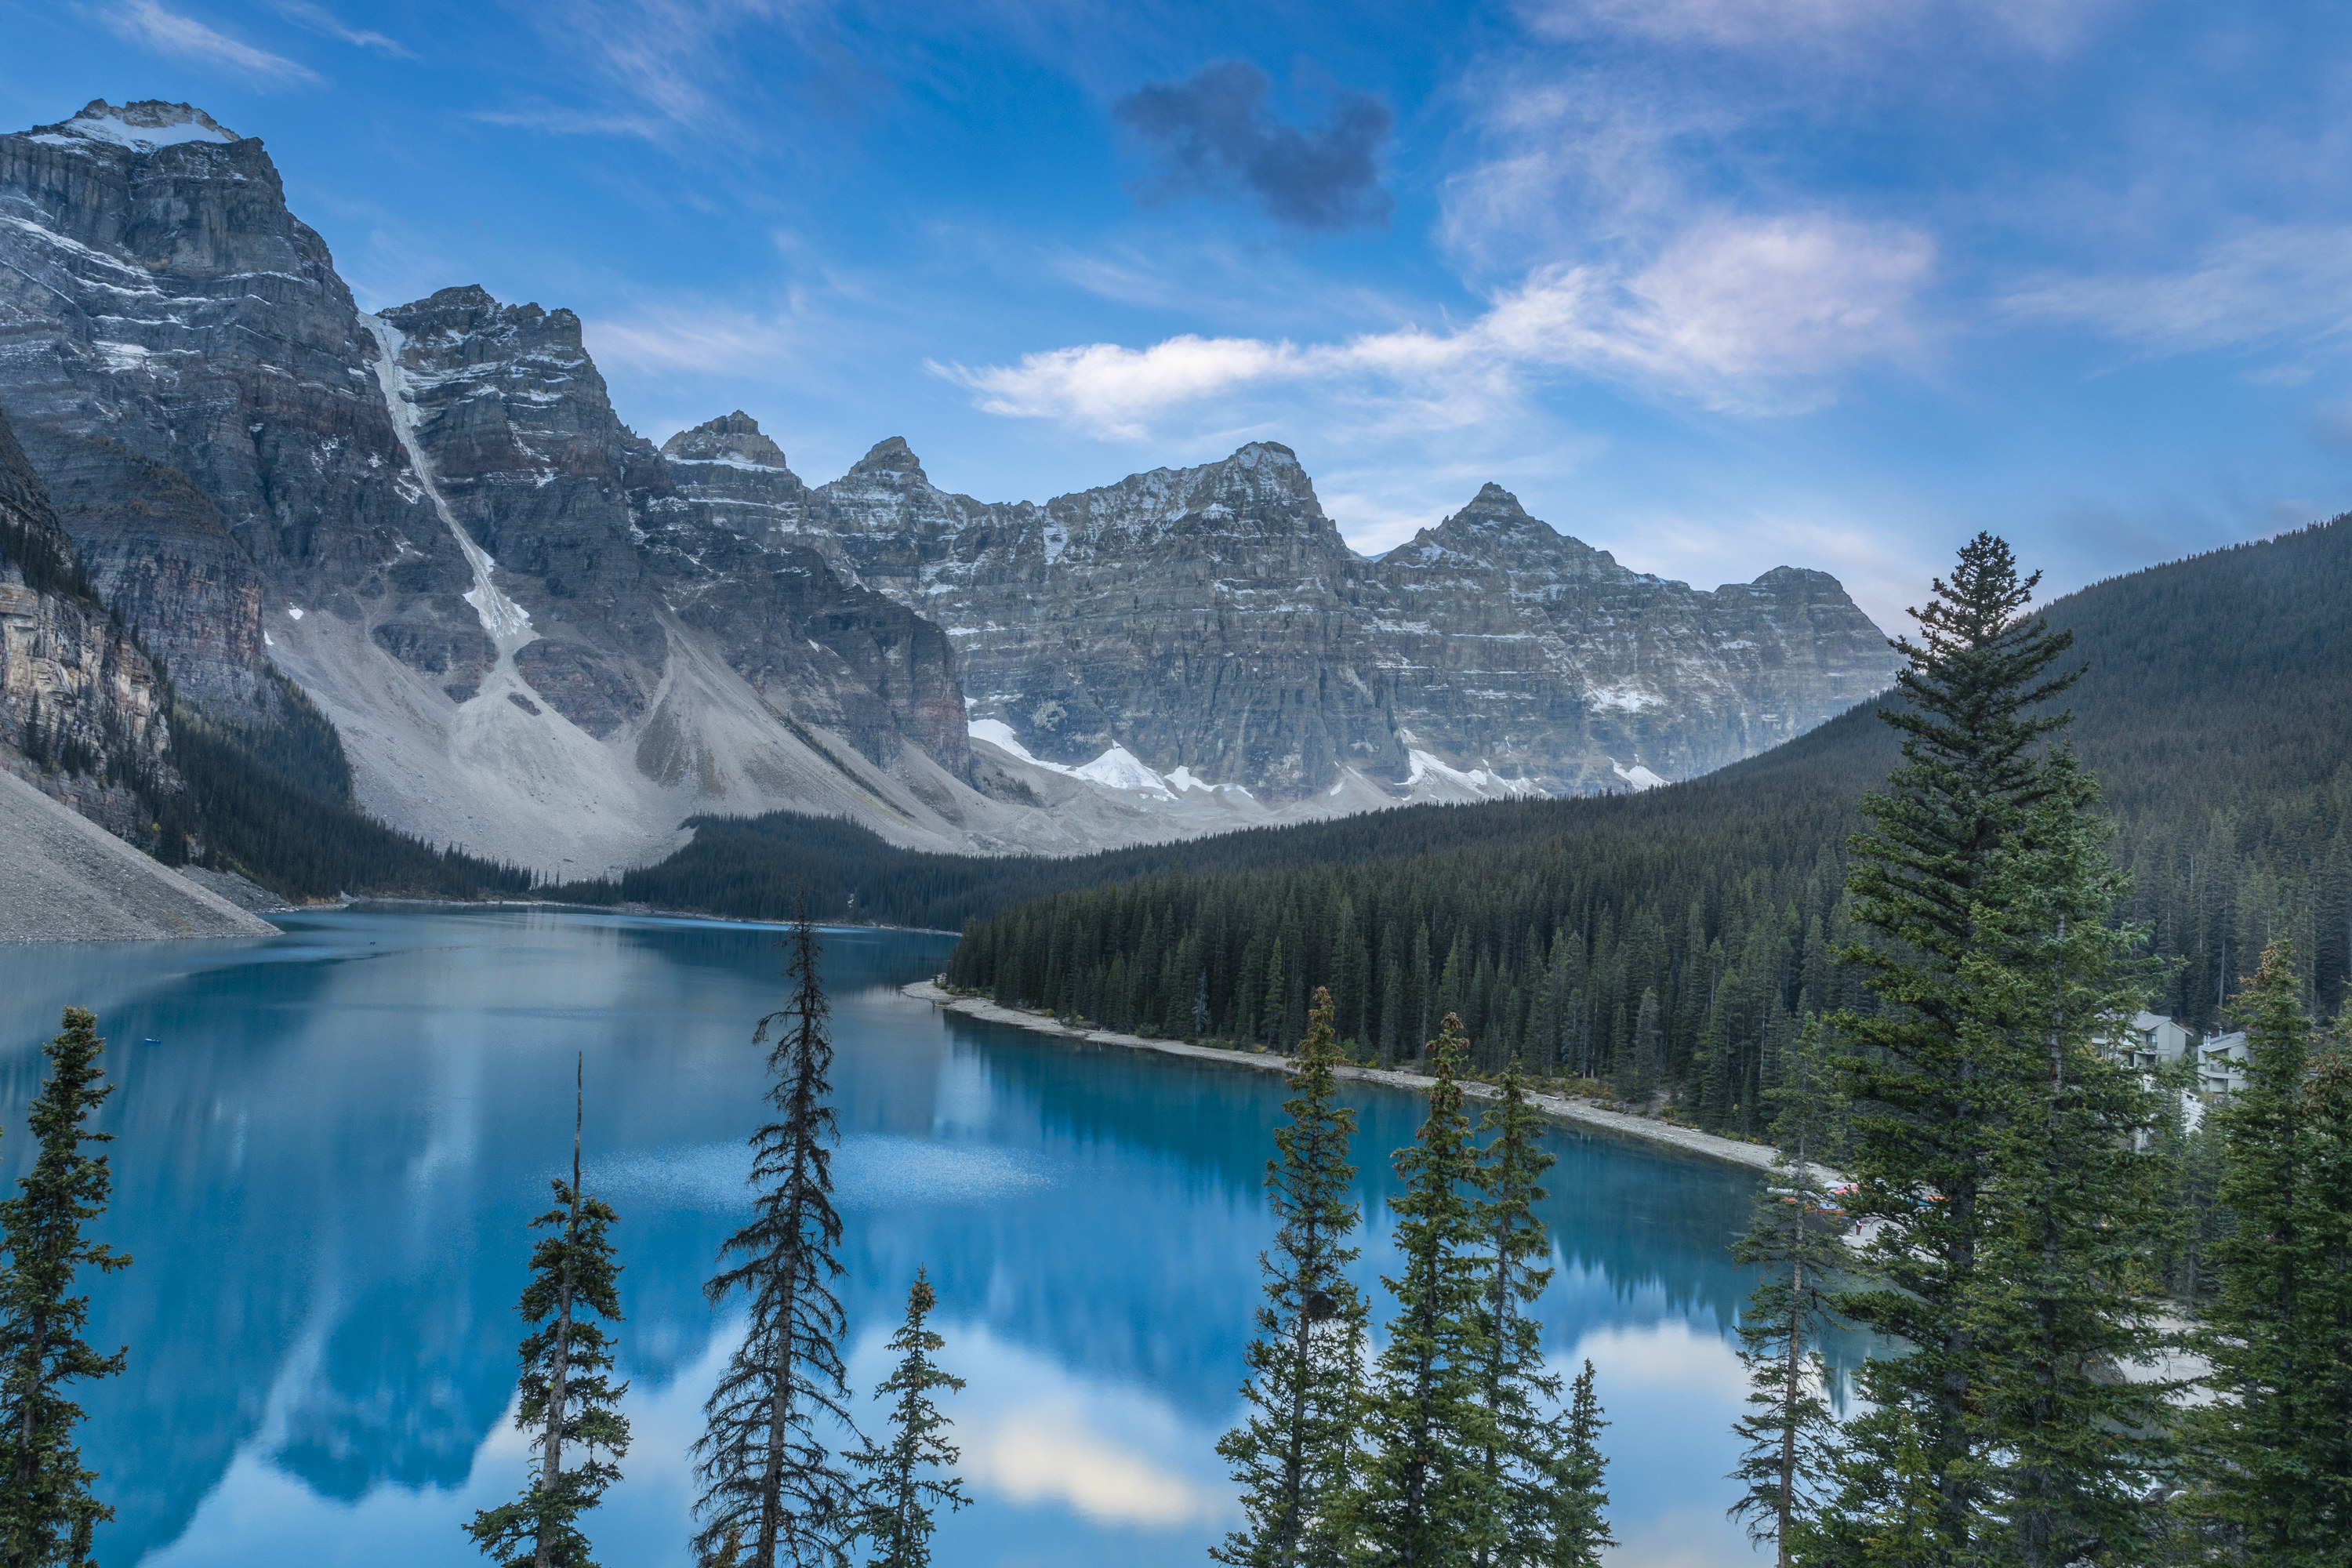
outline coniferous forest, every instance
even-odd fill
[[[1670,1098],[1698,1126],[1760,1136],[1787,1049],[1805,1016],[1862,1005],[1853,973],[1833,960],[1855,937],[1846,876],[1862,795],[1895,763],[1897,737],[1872,703],[1773,752],[1690,783],[1633,796],[1423,811],[1262,836],[1262,848],[1321,840],[1342,850],[1318,864],[1216,849],[1219,858],[1032,899],[969,922],[950,972],[955,984],[1129,1030],[1266,1044],[1300,1037],[1311,986],[1329,984],[1345,1048],[1384,1063],[1416,1056],[1441,1016],[1460,1014],[1482,1072],[1517,1056],[1535,1072],[1595,1080],[1630,1101]],[[2324,1014],[2341,1005],[2352,961],[2352,690],[2328,653],[2352,580],[2352,522],[2337,522],[2110,581],[2053,604],[2051,625],[2073,634],[2082,679],[2050,706],[2076,713],[2070,735],[2117,829],[2106,853],[2130,877],[2120,915],[2145,929],[2159,972],[2148,1005],[2199,1029],[2212,1028],[2270,941],[2297,942],[2305,1006]]]

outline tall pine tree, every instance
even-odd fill
[[[2039,575],[2021,577],[2006,543],[1982,533],[1962,548],[1956,571],[1917,616],[1921,643],[1901,642],[1900,702],[1880,711],[1902,735],[1903,764],[1862,805],[1872,828],[1853,841],[1849,874],[1853,921],[1866,935],[1843,952],[1882,1005],[1837,1020],[1856,1052],[1841,1060],[1843,1094],[1853,1102],[1854,1211],[1874,1223],[1867,1258],[1877,1280],[1841,1298],[1843,1314],[1913,1347],[1907,1355],[1871,1360],[1862,1371],[1863,1392],[1876,1409],[1848,1428],[1852,1473],[1838,1544],[1826,1546],[1829,1561],[1951,1563],[1973,1548],[1987,1500],[1986,1434],[1978,1422],[1987,1369],[1975,1295],[1990,1216],[1987,1205],[2006,1063],[1992,1059],[1973,1017],[1976,984],[1963,970],[1986,936],[1979,927],[1997,870],[2053,788],[2036,746],[2072,717],[2041,710],[2076,678],[2048,673],[2072,642],[2027,612]]]
[[[613,1384],[614,1347],[602,1321],[620,1321],[614,1248],[606,1232],[618,1218],[609,1205],[584,1192],[580,1171],[584,1098],[583,1064],[576,1064],[574,1148],[571,1180],[551,1182],[556,1206],[530,1223],[550,1232],[535,1244],[519,1311],[532,1329],[521,1343],[517,1426],[530,1434],[539,1462],[530,1482],[518,1500],[479,1512],[466,1528],[482,1552],[505,1568],[594,1568],[589,1542],[577,1521],[621,1475],[614,1460],[626,1456],[629,1425],[617,1407],[628,1385]],[[574,1443],[584,1451],[580,1463],[565,1465],[565,1447]]]
[[[1574,1381],[1561,1443],[1556,1450],[1551,1469],[1551,1536],[1548,1554],[1539,1560],[1543,1568],[1601,1568],[1602,1551],[1616,1543],[1605,1520],[1609,1496],[1603,1485],[1607,1461],[1599,1446],[1599,1434],[1609,1423],[1602,1418],[1595,1387],[1595,1368],[1588,1358]]]
[[[1215,1560],[1249,1568],[1337,1568],[1348,1559],[1339,1506],[1347,1494],[1362,1368],[1366,1305],[1344,1270],[1360,1254],[1349,1239],[1359,1220],[1348,1156],[1355,1113],[1337,1103],[1337,1048],[1330,993],[1318,987],[1284,1110],[1290,1120],[1274,1132],[1278,1155],[1267,1163],[1266,1186],[1278,1229],[1273,1249],[1260,1258],[1266,1294],[1256,1313],[1257,1334],[1245,1354],[1250,1375],[1241,1390],[1253,1413],[1217,1444],[1241,1489],[1244,1525],[1211,1552]]]
[[[110,1142],[112,1134],[86,1131],[86,1121],[114,1090],[100,1081],[102,1044],[89,1011],[65,1008],[61,1031],[45,1046],[51,1071],[32,1108],[28,1125],[40,1148],[32,1172],[19,1180],[17,1195],[0,1202],[0,1237],[10,1262],[0,1280],[0,1561],[14,1568],[82,1568],[89,1563],[94,1527],[114,1515],[89,1489],[98,1473],[83,1467],[73,1432],[83,1413],[65,1391],[70,1382],[120,1374],[128,1351],[101,1356],[85,1342],[89,1298],[70,1293],[81,1268],[110,1273],[131,1265],[131,1257],[85,1238],[83,1226],[103,1215],[111,1189],[107,1156],[85,1154],[82,1144]]]
[[[1832,1479],[1838,1426],[1828,1400],[1828,1372],[1819,1346],[1836,1318],[1832,1300],[1844,1249],[1840,1238],[1844,1226],[1817,1163],[1827,1144],[1833,1105],[1822,1084],[1823,1032],[1818,1019],[1809,1019],[1785,1061],[1784,1086],[1770,1092],[1779,1107],[1775,1183],[1759,1194],[1749,1229],[1733,1252],[1736,1262],[1762,1266],[1762,1274],[1738,1325],[1739,1354],[1751,1382],[1747,1412],[1733,1426],[1743,1447],[1733,1478],[1747,1489],[1728,1511],[1744,1523],[1752,1541],[1775,1542],[1779,1568],[1789,1568]]]
[[[2139,1150],[2155,1123],[2156,1099],[2113,1051],[2138,997],[2129,954],[2140,934],[2113,923],[2126,879],[2110,866],[2095,785],[2063,749],[2043,765],[2044,795],[1986,880],[1975,906],[1976,944],[1962,967],[1969,1001],[1963,1033],[1973,1059],[1989,1067],[1991,1182],[1979,1198],[1986,1222],[1970,1300],[1979,1353],[1973,1417],[1985,1489],[1984,1515],[1975,1531],[1976,1561],[2054,1568],[2101,1553],[2124,1562],[2144,1558],[2152,1512],[2144,1503],[2165,1459],[2166,1386],[2114,1371],[2155,1363],[2157,1331],[2140,1284],[2151,1243],[2162,1230],[2158,1163]]]
[[[720,1259],[735,1258],[704,1287],[714,1306],[740,1290],[749,1297],[748,1330],[706,1404],[706,1431],[694,1447],[701,1491],[695,1549],[707,1559],[738,1538],[749,1568],[840,1563],[850,1526],[845,1475],[817,1427],[821,1417],[851,1426],[840,1347],[845,1320],[833,1283],[844,1273],[836,1256],[843,1230],[832,1200],[831,1146],[838,1132],[829,1079],[834,1054],[820,971],[818,933],[803,905],[784,943],[794,993],[791,1005],[761,1020],[752,1043],[766,1044],[773,1028],[769,1100],[780,1116],[751,1135],[755,1217],[721,1244]]]
[[[1478,1458],[1499,1444],[1480,1398],[1488,1353],[1482,1331],[1481,1305],[1489,1279],[1476,1201],[1477,1163],[1458,1077],[1468,1051],[1458,1016],[1448,1014],[1430,1047],[1435,1080],[1416,1143],[1397,1152],[1394,1164],[1408,1191],[1391,1201],[1402,1273],[1383,1281],[1398,1304],[1363,1409],[1364,1454],[1353,1505],[1360,1561],[1378,1568],[1445,1568],[1472,1563],[1498,1541],[1499,1501]]]
[[[1479,1156],[1482,1196],[1475,1215],[1484,1240],[1486,1279],[1479,1309],[1478,1335],[1484,1357],[1477,1374],[1487,1445],[1479,1457],[1485,1488],[1496,1510],[1492,1539],[1481,1543],[1474,1559],[1478,1566],[1546,1563],[1549,1557],[1559,1463],[1570,1441],[1565,1413],[1555,1412],[1561,1381],[1547,1371],[1541,1349],[1541,1321],[1531,1311],[1550,1279],[1549,1244],[1534,1205],[1547,1195],[1538,1183],[1555,1159],[1540,1143],[1543,1119],[1528,1099],[1516,1057],[1501,1079],[1496,1102],[1481,1119],[1481,1129],[1494,1134]]]
[[[965,1382],[945,1372],[930,1357],[945,1346],[945,1339],[927,1325],[937,1297],[920,1268],[909,1291],[907,1317],[887,1345],[901,1357],[891,1373],[877,1389],[877,1397],[894,1397],[889,1418],[893,1436],[886,1447],[868,1439],[852,1459],[859,1474],[856,1535],[872,1548],[867,1568],[929,1568],[935,1511],[943,1507],[953,1512],[970,1502],[954,1470],[961,1451],[944,1436],[951,1423],[936,1406],[939,1391],[961,1392]]]
[[[2238,1002],[2248,1049],[2244,1089],[2211,1112],[2227,1155],[2220,1199],[2235,1224],[2214,1247],[2221,1292],[2206,1314],[2199,1345],[2213,1363],[2210,1383],[2219,1398],[2190,1412],[2187,1424],[2200,1482],[2182,1501],[2194,1529],[2231,1560],[2295,1568],[2343,1563],[2352,1531],[2352,1415],[2347,1409],[2347,1379],[2352,1376],[2352,1072],[2336,1054],[2317,1064],[2291,944],[2283,938],[2267,948]]]

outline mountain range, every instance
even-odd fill
[[[1065,853],[1431,801],[1604,793],[1696,775],[1800,734],[1885,687],[1895,665],[1883,637],[1829,574],[1788,566],[1708,592],[1640,574],[1530,516],[1497,486],[1377,559],[1350,551],[1294,453],[1274,441],[1041,502],[982,502],[937,487],[904,439],[884,439],[841,479],[809,486],[752,419],[735,412],[654,445],[622,423],[573,315],[458,286],[397,308],[362,311],[319,235],[293,215],[267,150],[186,104],[95,102],[62,122],[0,137],[0,404],[71,551],[121,635],[154,658],[191,715],[257,738],[322,715],[347,765],[352,800],[394,830],[553,878],[600,875],[676,849],[688,816],[793,810],[845,817],[914,848]],[[0,736],[21,755],[32,699],[70,679],[10,641]]]

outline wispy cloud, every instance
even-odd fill
[[[692,374],[717,375],[774,374],[805,347],[803,325],[787,314],[763,314],[734,307],[664,304],[623,316],[593,318],[583,324],[584,339],[600,368],[660,375]]]
[[[1762,220],[1720,219],[1696,226],[1645,265],[1627,272],[1592,265],[1549,264],[1490,300],[1485,312],[1457,330],[1436,331],[1415,326],[1321,343],[1181,334],[1141,349],[1101,342],[1029,353],[1014,364],[974,367],[932,363],[930,369],[970,392],[982,410],[1008,416],[1050,418],[1111,439],[1143,439],[1171,412],[1271,384],[1327,384],[1357,405],[1408,405],[1415,420],[1448,426],[1472,424],[1518,400],[1532,379],[1574,373],[1625,383],[1648,395],[1692,399],[1714,410],[1742,415],[1786,414],[1819,405],[1834,395],[1835,374],[1858,363],[1912,356],[1927,337],[1916,318],[1916,295],[1934,266],[1934,245],[1919,233],[1814,216]]]
[[[162,54],[222,67],[264,81],[295,85],[320,85],[324,79],[305,66],[227,36],[194,18],[167,9],[156,0],[124,0],[100,14],[109,29],[127,41]]]
[[[2221,347],[2255,346],[2290,335],[2334,338],[2352,326],[2352,225],[2312,224],[2252,227],[2205,247],[2188,265],[2173,270],[2044,279],[2011,293],[2004,305],[2015,317],[2080,322],[2152,353],[2169,353]]]
[[[571,4],[537,12],[539,28],[551,45],[577,60],[635,109],[612,118],[616,121],[717,135],[748,135],[761,85],[747,77],[737,41],[748,27],[793,27],[823,8],[814,0],[573,0]]]
[[[646,116],[581,110],[542,106],[505,110],[471,111],[465,117],[478,122],[531,130],[555,135],[625,136],[657,140],[666,127],[659,121]]]
[[[272,0],[272,8],[289,20],[311,31],[359,47],[371,49],[396,58],[412,59],[416,58],[409,48],[384,34],[350,26],[323,6],[310,0]]]
[[[1931,33],[1968,33],[2004,46],[2053,56],[2074,46],[2115,0],[1920,0],[1890,5],[1886,0],[1541,0],[1526,7],[1528,21],[1539,30],[1563,36],[1609,31],[1664,42],[1805,53],[1819,60],[1824,45],[1853,43],[1879,47]]]

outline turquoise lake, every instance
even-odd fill
[[[784,1000],[772,929],[541,911],[352,911],[281,917],[284,935],[242,942],[0,947],[0,1170],[14,1179],[30,1157],[23,1119],[62,1005],[90,1006],[108,1039],[115,1200],[96,1232],[135,1258],[127,1272],[88,1282],[99,1348],[130,1347],[127,1374],[84,1389],[83,1449],[118,1517],[98,1538],[107,1567],[478,1563],[458,1524],[517,1491],[527,1452],[509,1423],[528,1221],[569,1159],[575,1055],[584,1055],[589,1184],[617,1207],[633,1451],[591,1531],[604,1563],[686,1568],[693,1480],[685,1451],[740,1320],[700,1296],[719,1242],[744,1215],[745,1136],[762,1117],[763,1053],[750,1044],[754,1020]],[[945,1363],[970,1384],[949,1401],[975,1505],[942,1524],[937,1559],[961,1568],[1199,1564],[1234,1516],[1213,1441],[1233,1421],[1269,1218],[1260,1186],[1285,1087],[1278,1076],[1038,1037],[937,1012],[896,990],[940,968],[952,937],[842,930],[825,934],[843,1142],[837,1158],[853,1384],[869,1394],[918,1265],[938,1287]],[[1547,1208],[1559,1271],[1540,1310],[1559,1367],[1591,1358],[1607,1413],[1616,1564],[1653,1567],[1759,1562],[1724,1515],[1742,1378],[1727,1337],[1749,1283],[1727,1255],[1758,1185],[1752,1174],[1639,1144],[1557,1131]],[[1361,1278],[1388,1268],[1389,1152],[1411,1140],[1422,1109],[1414,1096],[1360,1088],[1356,1160],[1370,1219]]]

